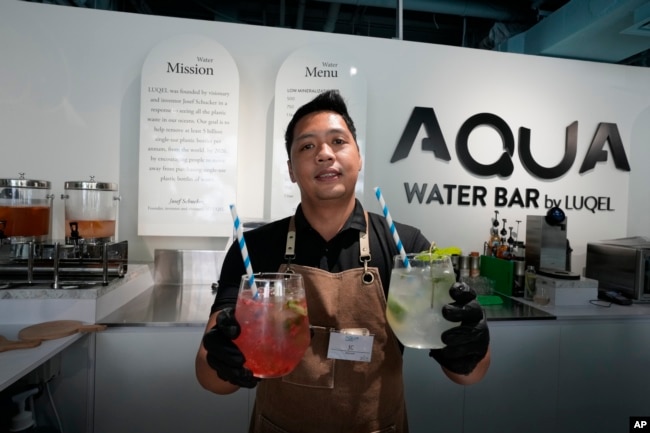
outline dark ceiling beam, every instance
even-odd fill
[[[403,9],[406,10],[472,17],[488,19],[499,21],[520,20],[525,18],[529,15],[530,7],[522,9],[518,8],[508,7],[494,3],[489,4],[483,1],[457,0],[403,0]],[[315,0],[322,2],[336,3],[360,6],[365,6],[382,8],[395,9],[397,4],[396,0]]]
[[[338,19],[341,3],[332,2],[329,6],[325,23],[323,27],[323,31],[331,33],[336,29],[336,23]]]
[[[147,0],[130,0],[130,3],[138,13],[142,14],[146,14],[149,15],[153,13],[152,9],[148,3]]]
[[[500,49],[504,51],[527,54],[588,60],[612,63],[617,63],[650,49],[650,30],[641,30],[650,20],[650,2],[646,0],[609,0],[605,2],[596,2],[584,0],[572,0],[527,31],[508,40]]]

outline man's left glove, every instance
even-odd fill
[[[260,380],[249,369],[244,366],[245,358],[241,351],[233,341],[241,334],[241,328],[235,316],[235,307],[226,307],[219,312],[216,319],[216,325],[203,336],[203,345],[207,352],[207,361],[211,368],[213,368],[221,379],[241,387],[250,388],[254,388]]]
[[[442,312],[445,319],[454,322],[460,322],[459,326],[450,329],[442,333],[441,340],[446,346],[441,349],[432,349],[429,355],[445,368],[457,374],[467,375],[473,371],[476,366],[486,355],[489,343],[489,332],[485,315],[483,310],[476,299],[476,293],[470,286],[463,282],[456,282],[450,289],[450,295],[454,301],[444,306]]]

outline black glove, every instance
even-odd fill
[[[216,325],[204,335],[202,342],[207,352],[207,361],[211,368],[215,369],[218,376],[222,379],[240,387],[253,388],[256,386],[260,379],[254,376],[250,369],[244,367],[245,358],[240,350],[232,340],[237,338],[241,332],[241,328],[235,317],[235,309],[232,307],[226,307],[217,316]]]
[[[457,282],[448,290],[454,302],[444,306],[442,312],[445,319],[454,322],[460,322],[459,326],[450,329],[442,333],[441,340],[446,346],[441,349],[432,349],[429,355],[445,368],[457,374],[466,375],[472,372],[478,363],[486,355],[489,343],[489,332],[484,311],[476,300],[476,293],[470,286],[463,282]]]

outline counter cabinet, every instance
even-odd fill
[[[195,357],[203,332],[203,326],[184,326],[180,327],[113,327],[97,335],[95,370],[94,433],[135,432],[139,433],[192,432],[246,432],[253,396],[243,389],[226,396],[217,395],[203,389],[196,380],[194,366]]]
[[[647,400],[647,391],[650,387],[650,372],[644,367],[650,364],[650,344],[647,344],[650,333],[650,317],[646,318],[537,321],[502,321],[490,323],[492,361],[490,370],[482,382],[468,387],[459,387],[437,373],[427,376],[422,373],[431,369],[431,360],[424,351],[408,350],[405,354],[405,378],[410,427],[413,433],[438,432],[488,433],[492,432],[507,433],[572,433],[579,432],[602,433],[627,433],[630,416],[650,416],[650,405]]]
[[[426,350],[405,349],[404,370],[408,414],[411,433],[485,433],[554,432],[626,433],[630,416],[650,416],[650,407],[645,398],[650,385],[650,373],[644,369],[650,362],[650,306],[604,309],[595,314],[579,308],[560,309],[548,307],[546,314],[527,315],[528,310],[514,300],[517,314],[510,318],[500,313],[490,315],[492,366],[483,381],[465,388],[448,380]],[[109,433],[118,432],[159,433],[184,431],[237,433],[246,431],[256,390],[242,390],[227,396],[215,395],[201,388],[195,378],[194,361],[213,295],[203,287],[175,292],[173,287],[153,287],[102,320],[110,326],[107,330],[85,337],[63,352],[62,373],[53,383],[54,396],[62,416],[66,433]]]
[[[404,368],[408,416],[412,433],[446,432],[450,433],[531,432],[573,433],[579,431],[602,433],[626,433],[630,416],[650,416],[650,406],[644,398],[650,388],[650,372],[644,371],[644,366],[650,365],[650,344],[645,344],[650,334],[650,315],[634,314],[626,319],[623,314],[588,317],[581,313],[569,318],[540,316],[536,319],[506,320],[502,317],[490,321],[492,360],[491,368],[482,382],[465,388],[448,380],[426,350],[405,349]],[[97,335],[94,420],[95,432],[133,431],[154,433],[183,431],[204,432],[246,432],[256,390],[242,390],[227,396],[214,395],[200,388],[194,376],[194,357],[203,332],[203,325],[151,323],[147,326],[140,323],[136,326],[113,326]]]

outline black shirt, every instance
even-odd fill
[[[331,241],[326,241],[310,226],[299,205],[295,217],[296,239],[294,264],[318,268],[334,273],[364,266],[359,259],[359,232],[367,230],[363,207],[357,199],[354,211],[338,234]],[[277,272],[281,264],[286,263],[285,254],[286,239],[290,218],[285,218],[243,233],[253,272]],[[369,266],[378,268],[380,278],[387,297],[391,270],[393,265],[393,257],[399,253],[384,216],[368,212],[370,253]],[[216,311],[226,306],[235,304],[241,278],[246,272],[238,243],[234,242],[228,251],[224,260],[218,284],[218,289],[212,312]],[[394,222],[396,230],[407,253],[428,250],[431,244],[419,230],[411,226]]]

